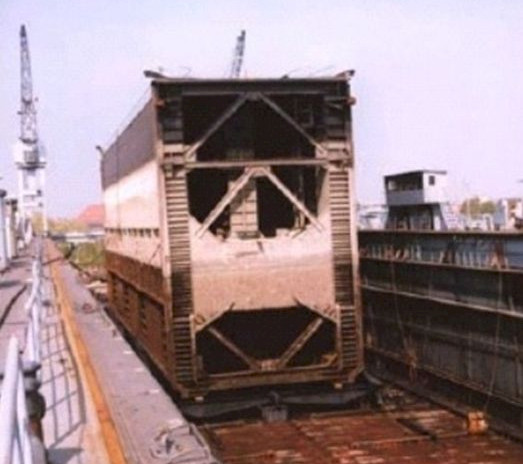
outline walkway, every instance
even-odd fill
[[[67,340],[56,304],[47,266],[44,266],[44,275],[46,284],[42,322],[41,341],[42,345],[41,394],[45,397],[47,407],[42,426],[45,445],[48,450],[49,464],[67,464],[108,463],[104,447],[100,440],[96,440],[97,432],[97,420],[89,393],[82,385],[81,379]],[[27,317],[24,305],[29,293],[32,255],[28,252],[12,263],[7,271],[0,275],[0,370],[3,366],[10,336],[15,334],[23,345],[25,341],[25,329],[27,325]]]

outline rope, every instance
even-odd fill
[[[489,384],[488,392],[486,401],[483,408],[483,412],[486,413],[493,395],[495,383],[497,376],[499,353],[499,338],[501,322],[501,314],[499,311],[502,297],[503,285],[503,277],[502,272],[498,269],[498,298],[496,308],[498,311],[496,319],[495,337],[494,350],[494,360],[491,378]]]
[[[404,324],[401,317],[399,309],[399,304],[397,290],[397,282],[395,266],[394,260],[395,262],[394,243],[389,262],[390,266],[392,288],[393,292],[393,304],[395,312],[396,321],[400,334],[404,352],[407,358],[409,369],[409,376],[413,381],[416,377],[415,372],[416,368],[415,355],[410,348],[409,343],[407,343],[406,338]]]

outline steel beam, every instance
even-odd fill
[[[255,359],[248,355],[220,331],[216,328],[212,326],[208,326],[206,330],[210,333],[226,347],[233,353],[237,356],[253,371],[260,371],[260,363]]]
[[[321,317],[317,317],[311,322],[291,344],[278,360],[277,363],[277,367],[280,369],[285,367],[304,346],[311,338],[317,331],[324,321]]]
[[[305,205],[286,187],[284,183],[280,181],[278,177],[272,173],[270,169],[263,167],[265,168],[260,168],[260,172],[272,182],[294,206],[304,214],[319,232],[323,231],[323,227],[319,221],[311,214]]]

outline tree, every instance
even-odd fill
[[[460,212],[465,215],[475,216],[479,216],[483,214],[493,214],[496,209],[495,203],[491,200],[481,201],[480,198],[476,196],[463,201],[460,207]]]

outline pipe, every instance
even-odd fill
[[[0,190],[0,271],[4,271],[7,267],[9,263],[8,255],[7,242],[6,217],[5,219],[5,202],[6,190]]]

